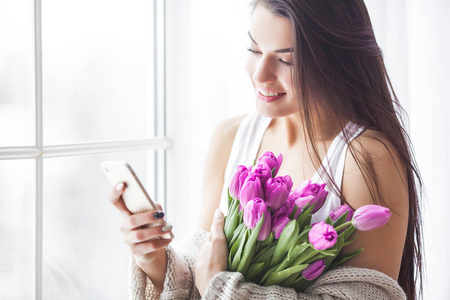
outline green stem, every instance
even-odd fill
[[[335,228],[336,232],[338,232],[343,229],[351,225],[352,226],[353,226],[352,223],[352,221],[348,221],[348,222],[342,224]]]

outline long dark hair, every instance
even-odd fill
[[[292,60],[292,78],[299,105],[303,128],[307,135],[308,152],[316,167],[320,166],[321,160],[317,150],[317,140],[313,131],[314,123],[311,113],[316,112],[318,107],[328,109],[325,118],[332,118],[340,123],[341,130],[349,120],[366,128],[377,130],[385,135],[398,153],[405,166],[409,196],[409,211],[407,231],[398,282],[407,294],[408,299],[415,299],[422,294],[422,227],[419,203],[422,187],[422,180],[416,164],[409,137],[403,126],[402,115],[404,111],[400,105],[385,67],[382,53],[376,41],[368,12],[363,0],[253,0],[250,7],[254,10],[260,4],[276,15],[289,19],[291,23],[294,49]],[[360,168],[374,201],[386,204],[381,195],[377,178],[372,159],[363,147],[361,151],[349,142],[349,150]],[[326,181],[341,198],[344,203],[348,203],[343,196],[330,174],[326,174]]]

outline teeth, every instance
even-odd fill
[[[260,90],[259,92],[263,95],[267,97],[271,97],[281,95],[279,94],[283,94],[282,93],[267,91]]]

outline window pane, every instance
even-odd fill
[[[43,24],[43,42],[44,140],[45,144],[56,144],[85,141],[140,138],[152,136],[153,88],[153,1],[144,0],[130,1],[85,0],[78,1],[59,0],[50,0],[42,2]]]
[[[0,146],[17,146],[34,145],[34,127],[35,117],[34,110],[35,106],[34,71],[34,46],[33,1],[26,0],[0,0],[0,118]]]
[[[108,202],[107,197],[112,187],[100,167],[103,161],[115,160],[126,161],[131,165],[143,184],[147,187],[148,178],[153,176],[147,172],[147,161],[151,160],[153,151],[124,154],[116,154],[46,159],[44,167],[44,256],[43,299],[128,299],[128,272],[129,248],[125,245],[122,234],[118,229],[120,222],[120,212]],[[153,199],[152,187],[147,189]]]
[[[0,290],[2,299],[33,299],[35,291],[35,253],[35,164],[34,160],[24,160],[0,161]]]

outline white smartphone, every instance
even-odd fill
[[[125,204],[129,211],[133,214],[145,212],[151,210],[159,210],[156,206],[133,170],[128,163],[120,161],[105,161],[101,166],[103,171],[114,187],[120,183],[124,183],[126,187],[122,195]],[[167,239],[172,238],[172,234],[167,234],[161,237]]]

